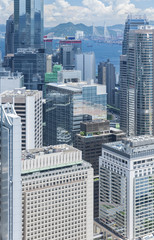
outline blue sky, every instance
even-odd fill
[[[45,18],[44,17],[45,26],[49,27],[50,26],[55,26],[61,23],[70,21],[74,23],[83,23],[89,25],[93,25],[100,26],[104,24],[105,21],[107,25],[112,25],[122,23],[123,25],[128,14],[137,15],[146,15],[149,20],[154,20],[154,0],[96,0],[45,0],[44,10],[44,14]],[[12,14],[13,10],[13,0],[0,0],[0,23],[5,23],[6,19]]]

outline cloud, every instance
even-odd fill
[[[5,23],[8,18],[13,12],[13,1],[11,0],[0,0],[0,24],[5,24]]]
[[[126,18],[128,14],[138,15],[138,14],[142,15],[146,14],[150,20],[154,20],[154,8],[145,8],[144,10],[136,7],[137,5],[137,0],[82,0],[81,5],[72,5],[70,0],[53,0],[48,2],[48,4],[45,4],[44,8],[45,14],[44,12],[45,20],[45,26],[54,26],[64,22],[83,23],[89,25],[95,24],[96,25],[103,25],[105,20],[107,25],[112,25],[118,23],[124,23]],[[4,24],[8,18],[13,12],[13,0],[0,0],[0,23]],[[142,0],[143,2],[146,0]]]
[[[80,23],[80,22],[84,23],[88,25],[92,25],[93,22],[96,25],[103,25],[105,20],[108,25],[112,25],[114,20],[115,22],[113,23],[124,23],[125,20],[128,14],[132,13],[133,14],[138,14],[140,11],[140,9],[136,8],[135,5],[131,3],[131,0],[82,0],[82,5],[80,6],[73,6],[68,2],[64,0],[56,0],[52,3],[54,4],[49,4],[45,6],[45,14],[46,18],[45,21],[45,25],[49,26],[53,26],[58,24],[62,22],[68,22],[70,21],[74,23]]]

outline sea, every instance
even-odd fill
[[[119,74],[120,64],[120,56],[122,53],[122,45],[113,43],[108,43],[100,42],[93,40],[82,40],[82,51],[85,52],[93,52],[95,53],[96,65],[96,73],[97,71],[97,67],[99,63],[103,61],[107,61],[109,59],[111,63],[113,63],[115,67],[117,75]],[[60,41],[54,40],[53,43],[53,47],[54,49],[58,46],[58,42]]]

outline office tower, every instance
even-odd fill
[[[114,96],[115,91],[116,77],[115,72],[115,68],[113,64],[111,63],[109,59],[108,58],[107,62],[100,62],[98,66],[98,83],[106,85],[107,89],[107,103],[110,105],[114,105],[115,101],[115,94]]]
[[[75,240],[93,240],[93,170],[90,164],[82,160],[82,152],[68,145],[58,145],[56,146],[50,146],[38,149],[31,150],[28,152],[23,152],[22,159],[22,207],[23,211],[22,220],[22,235],[23,239],[31,240],[34,239],[43,239],[64,240],[68,239]]]
[[[4,56],[3,63],[2,62],[2,67],[6,68],[7,70],[11,70],[12,72],[13,66],[14,54],[6,54],[8,55]]]
[[[121,59],[122,64],[121,65],[122,72],[121,73],[121,96],[121,110],[120,108],[121,116],[121,129],[126,132],[128,136],[139,135],[154,135],[153,124],[153,88],[153,71],[150,69],[153,69],[153,61],[154,57],[153,52],[153,43],[154,31],[153,27],[149,26],[144,26],[137,30],[133,30],[129,32],[129,38],[128,42],[127,55],[126,57],[122,56]],[[126,69],[126,72],[122,71]]]
[[[100,211],[99,220],[102,226],[106,226],[108,230],[111,229],[111,232],[116,234],[116,236],[122,239],[153,239],[154,227],[153,223],[154,221],[154,199],[153,195],[154,189],[154,161],[153,157],[154,151],[154,137],[146,136],[141,136],[137,137],[131,137],[121,141],[103,145],[102,154],[100,158]]]
[[[128,40],[129,31],[132,30],[138,29],[138,27],[144,25],[148,25],[149,23],[145,17],[139,16],[134,16],[128,15],[128,17],[125,23],[124,36],[122,46],[122,54],[125,55],[127,54]]]
[[[14,52],[14,18],[12,14],[6,22],[6,26],[5,41],[5,55],[9,54],[13,54]]]
[[[47,36],[44,36],[44,43],[45,53],[49,55],[53,54],[52,53],[52,42],[53,40]]]
[[[52,71],[52,55],[46,55],[46,71],[47,73],[51,73]]]
[[[95,119],[106,119],[107,115],[106,106],[107,108],[106,97],[106,86],[94,84],[88,84],[85,82],[79,82],[77,83],[51,83],[47,85],[47,93],[45,110],[46,132],[45,137],[46,145],[51,145],[64,143],[71,144],[74,140],[76,133],[80,133],[80,122]]]
[[[61,81],[61,83],[76,82],[80,82],[81,80],[81,71],[77,70],[62,70],[58,72],[58,80],[59,84]]]
[[[17,53],[15,53],[14,58],[14,66],[13,70],[14,72],[18,71],[23,73],[24,77],[24,85],[27,89],[36,90],[41,90],[43,89],[44,81],[44,75],[46,70],[45,57],[44,49],[38,49],[26,48],[28,49],[21,48],[23,49],[18,49]]]
[[[38,49],[43,47],[43,9],[44,1],[42,0],[14,0],[14,52],[17,52],[18,47],[19,48],[29,48],[29,47]]]
[[[81,79],[84,81],[95,80],[96,73],[95,60],[95,56],[94,52],[87,52],[89,53],[84,53],[76,54],[75,57],[75,68],[76,70],[80,70],[81,72]]]
[[[12,105],[6,104],[0,106],[0,136],[1,140],[0,157],[0,180],[1,178],[0,185],[0,239],[11,240],[22,240],[22,199],[21,176],[21,121],[20,117],[16,114]]]
[[[21,142],[22,146],[22,150],[42,147],[42,124],[43,120],[42,111],[42,93],[41,91],[33,90],[27,90],[24,88],[18,88],[20,89],[15,89],[12,91],[7,91],[1,94],[0,93],[1,103],[6,103],[8,102],[14,105],[14,108],[17,114],[17,115],[21,117],[22,127],[22,137]]]
[[[60,41],[59,45],[60,51],[60,64],[62,64],[64,69],[69,70],[71,70],[75,68],[75,54],[80,53],[82,48],[81,45],[82,44],[81,40],[76,40],[73,38],[68,38],[68,39],[64,41]]]
[[[80,133],[76,134],[74,145],[76,148],[82,151],[82,156],[84,160],[92,164],[92,166],[94,170],[94,177],[95,175],[94,182],[94,218],[98,217],[99,215],[99,158],[102,154],[102,144],[105,143],[111,142],[118,141],[125,137],[125,133],[118,129],[112,128],[110,128],[110,124],[109,121],[105,120],[94,120],[96,121],[92,121],[84,122],[80,123]]]
[[[20,73],[19,72],[13,73],[4,69],[5,68],[1,68],[0,71],[0,93],[1,93],[7,90],[12,90],[16,88],[20,88],[23,87],[24,83],[24,76]]]

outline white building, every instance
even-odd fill
[[[84,31],[76,31],[75,35],[75,39],[78,40],[85,38],[84,37]]]
[[[90,164],[82,160],[82,152],[68,145],[57,145],[23,152],[22,159],[22,207],[23,211],[22,220],[23,240],[41,239],[64,240],[68,239],[73,240],[93,240],[93,170]]]
[[[24,86],[24,76],[20,73],[19,72],[13,73],[9,71],[7,71],[3,68],[0,68],[0,93],[1,93],[7,90],[12,90],[16,88],[20,88]]]
[[[51,55],[46,55],[46,71],[47,73],[51,73],[52,71],[52,55],[50,54]]]
[[[81,71],[79,70],[60,70],[62,71],[58,71],[58,82],[66,83],[71,82],[80,82],[81,80]]]
[[[110,143],[103,145],[102,154],[100,158],[100,207],[99,212],[100,222],[109,229],[111,229],[111,233],[116,233],[118,238],[131,240],[144,239],[154,239],[154,137],[146,136],[139,136],[141,137],[128,138],[122,141]]]
[[[95,56],[94,52],[89,52],[87,53],[80,53],[75,55],[75,68],[76,70],[80,70],[81,72],[81,79],[84,81],[95,80],[96,76],[96,69],[95,60]]]
[[[7,91],[3,93],[0,95],[1,103],[6,103],[8,102],[14,105],[15,110],[17,114],[21,117],[22,127],[22,150],[29,149],[38,148],[42,146],[43,137],[42,136],[42,124],[43,120],[42,105],[42,92],[37,90],[28,90],[27,91],[25,87],[23,88],[16,89],[12,91]]]
[[[0,106],[0,140],[1,144],[0,153],[0,239],[9,240],[22,240],[22,223],[21,225],[22,219],[22,199],[21,176],[21,121],[20,117],[16,114],[12,105],[6,104]]]

